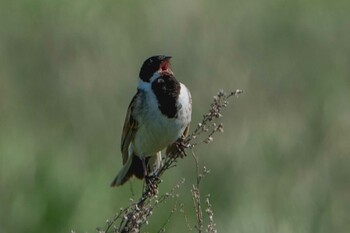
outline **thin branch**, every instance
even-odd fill
[[[163,165],[150,180],[157,188],[162,181],[161,176],[169,169],[176,166],[177,159],[186,155],[186,150],[189,149],[193,152],[193,148],[198,145],[203,143],[207,144],[213,141],[214,135],[218,132],[223,132],[223,123],[216,124],[214,121],[222,117],[222,111],[228,104],[228,99],[234,96],[239,96],[243,91],[239,90],[233,91],[228,94],[221,90],[214,98],[213,102],[210,106],[208,113],[204,114],[202,120],[196,127],[189,136],[177,143],[177,150],[174,154],[167,155],[163,162]],[[156,207],[167,199],[176,197],[176,191],[184,181],[184,180],[178,184],[169,192],[159,196],[147,185],[141,196],[137,202],[133,203],[126,207],[121,209],[115,217],[111,221],[107,221],[107,225],[105,230],[97,229],[100,233],[108,233],[112,232],[117,233],[136,232],[140,232],[141,227],[148,223],[147,221],[148,217],[152,215],[153,211]],[[209,172],[204,166],[203,174],[199,172],[199,166],[198,157],[193,153],[195,160],[197,173],[197,180],[196,184],[192,189],[192,196],[196,204],[197,220],[197,228],[199,232],[203,232],[203,215],[200,203],[200,196],[199,187],[202,176]],[[207,212],[209,219],[212,214],[213,213]],[[171,213],[166,223],[167,224],[172,215]]]

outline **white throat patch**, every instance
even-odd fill
[[[151,78],[149,82],[146,82],[139,78],[138,85],[138,89],[143,90],[150,90],[151,88],[151,86],[154,80],[161,76],[162,75],[158,72],[156,72]]]

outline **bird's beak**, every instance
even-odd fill
[[[166,56],[162,61],[160,65],[160,67],[158,71],[161,73],[164,73],[173,74],[173,73],[170,67],[170,59],[173,57],[169,56]]]

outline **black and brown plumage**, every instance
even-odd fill
[[[123,167],[113,181],[111,186],[118,186],[124,184],[133,175],[140,179],[150,175],[161,167],[161,151],[168,147],[168,151],[172,149],[175,142],[179,139],[183,137],[188,133],[189,125],[191,120],[192,104],[191,96],[189,91],[185,85],[177,81],[170,67],[170,56],[154,56],[147,59],[143,64],[140,71],[138,89],[129,106],[126,116],[122,133],[121,144]]]

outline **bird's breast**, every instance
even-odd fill
[[[139,123],[139,127],[133,142],[135,153],[141,156],[146,156],[151,155],[163,149],[174,142],[181,137],[185,129],[190,122],[191,118],[191,106],[189,93],[186,87],[181,83],[181,91],[174,101],[176,108],[176,114],[171,118],[160,110],[159,105],[159,101],[153,91],[144,91],[139,102],[136,115]]]

